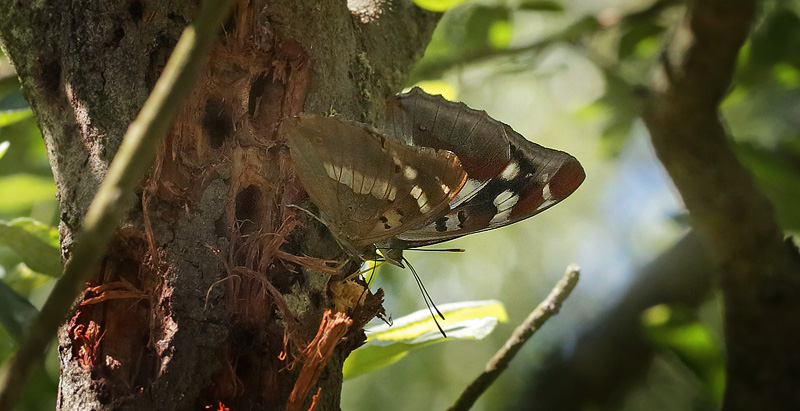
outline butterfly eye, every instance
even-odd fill
[[[402,171],[402,167],[398,164],[394,164],[394,170],[393,168],[394,173],[398,174]]]

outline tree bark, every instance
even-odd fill
[[[134,200],[136,205],[118,231],[76,311],[59,334],[62,373],[59,396],[60,409],[192,409],[225,405],[233,409],[284,409],[303,363],[312,359],[302,351],[314,339],[326,309],[346,310],[354,285],[341,286],[322,261],[301,256],[343,259],[342,252],[322,227],[285,205],[303,201],[303,190],[293,178],[289,155],[278,131],[278,120],[304,111],[318,114],[334,112],[351,119],[378,124],[386,97],[400,90],[410,69],[426,46],[438,17],[401,1],[242,1],[238,3],[196,87],[158,153],[157,162]],[[15,68],[41,128],[55,176],[62,213],[60,228],[64,258],[68,258],[73,238],[129,123],[135,118],[179,36],[198,7],[194,0],[113,2],[105,0],[43,1],[31,4],[14,0],[0,0],[0,42]],[[319,379],[302,398],[307,409],[315,393],[317,410],[338,409],[341,386],[341,364],[363,338],[360,325],[381,308],[377,297],[362,312],[350,313],[355,324],[334,351]]]
[[[704,236],[721,267],[721,287],[724,295],[727,374],[724,409],[734,410],[771,409],[796,409],[800,407],[800,353],[797,349],[800,337],[800,257],[791,242],[785,242],[772,205],[757,186],[750,172],[739,162],[728,144],[728,135],[718,111],[718,105],[730,87],[739,50],[745,41],[755,18],[758,2],[751,0],[699,0],[690,3],[684,22],[678,29],[659,69],[644,115],[657,154],[680,191],[699,234]]]

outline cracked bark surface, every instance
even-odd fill
[[[59,409],[192,409],[223,404],[234,409],[283,409],[300,367],[287,368],[302,346],[313,338],[325,311],[342,298],[342,287],[330,288],[331,274],[303,268],[314,263],[294,257],[305,254],[333,259],[342,258],[341,251],[323,229],[282,205],[301,202],[304,192],[293,179],[288,154],[277,132],[278,119],[301,112],[326,113],[333,111],[353,120],[373,122],[382,117],[385,98],[399,91],[414,61],[420,57],[439,16],[421,11],[409,2],[352,2],[328,1],[239,1],[193,93],[158,153],[157,160],[89,286],[102,288],[81,297],[92,302],[81,307],[58,334],[62,369]],[[55,176],[62,213],[60,228],[63,255],[68,259],[71,242],[126,129],[141,107],[183,28],[192,20],[196,1],[45,1],[29,4],[13,0],[0,0],[0,42],[14,65],[41,128]],[[341,365],[348,352],[359,344],[361,331],[351,330],[335,351],[318,382],[317,410],[339,409]],[[291,315],[298,323],[284,341]],[[370,316],[379,308],[377,296],[372,301]],[[284,300],[284,311],[276,307],[275,298]],[[278,357],[286,349],[286,362]]]

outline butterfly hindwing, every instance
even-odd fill
[[[404,231],[421,226],[447,212],[448,205],[464,184],[466,176],[457,156],[451,152],[427,147],[409,146],[383,136],[365,126],[332,117],[303,115],[287,121],[283,132],[288,141],[296,171],[310,198],[319,208],[321,216],[338,240],[353,249],[360,250],[393,237]]]

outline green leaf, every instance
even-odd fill
[[[32,207],[35,203],[45,201],[51,201],[54,199],[56,188],[52,178],[45,177],[29,174],[16,174],[0,178],[0,213],[15,214],[19,215]]]
[[[367,343],[350,354],[345,362],[343,370],[344,378],[348,379],[365,374],[395,363],[414,349],[441,342],[462,339],[472,339],[479,340],[484,338],[493,331],[498,322],[507,322],[507,314],[503,304],[494,300],[474,301],[446,304],[438,307],[447,319],[439,322],[447,335],[447,340],[442,336],[428,310],[421,310],[396,320],[391,327],[385,324],[365,329],[368,336]]]
[[[414,0],[414,3],[421,8],[431,11],[439,12],[443,12],[462,3],[467,0]]]
[[[705,384],[711,394],[721,398],[724,387],[724,356],[721,349],[722,343],[718,340],[709,325],[698,320],[693,310],[684,307],[661,304],[650,308],[643,313],[642,318],[645,334],[655,346],[661,349],[670,351]]]
[[[23,120],[31,116],[32,112],[28,104],[18,90],[12,92],[0,99],[0,128]]]
[[[657,24],[647,23],[633,26],[627,29],[620,39],[618,49],[618,59],[623,60],[635,54],[639,57],[648,57],[658,50],[660,43],[657,39],[664,33],[665,28]]]
[[[778,83],[788,89],[794,89],[800,86],[800,70],[787,63],[778,63],[773,68],[773,73]]]
[[[0,245],[10,248],[16,252],[27,266],[34,271],[54,277],[61,276],[62,268],[58,238],[58,233],[56,229],[28,218],[20,218],[9,222],[0,221]]]
[[[739,159],[752,171],[761,187],[775,206],[779,222],[784,229],[796,231],[800,230],[800,183],[800,142],[794,141],[779,144],[773,149],[764,148],[757,145],[744,142],[735,144],[734,149]]]
[[[495,49],[504,49],[510,46],[513,34],[513,28],[508,20],[499,20],[492,23],[489,28],[488,35],[489,42]]]
[[[0,305],[0,323],[8,333],[15,341],[19,342],[28,326],[38,312],[36,309],[28,300],[17,293],[8,285],[4,282],[0,280],[0,301],[3,301]]]

